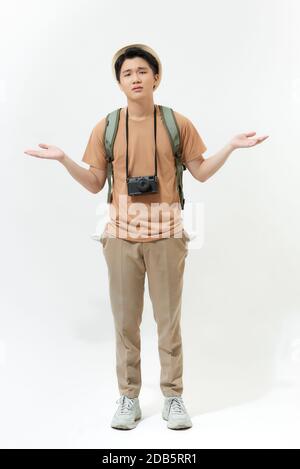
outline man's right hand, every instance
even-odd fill
[[[40,158],[44,158],[62,161],[65,155],[65,153],[59,148],[53,145],[48,145],[42,143],[38,145],[45,150],[41,151],[37,151],[32,149],[28,149],[23,152],[26,153],[26,154]]]
[[[51,145],[43,144],[39,144],[40,147],[45,149],[44,150],[38,151],[30,149],[24,151],[24,153],[40,158],[50,159],[59,161],[66,168],[73,178],[86,188],[88,190],[93,193],[98,193],[103,187],[105,183],[106,177],[106,170],[101,170],[92,166],[88,169],[83,168],[65,154],[61,149],[55,146]]]

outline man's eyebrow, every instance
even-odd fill
[[[138,67],[138,69],[147,69],[147,67],[140,67],[142,66]],[[128,70],[125,70],[121,73],[124,73],[132,70],[130,69],[126,69]]]

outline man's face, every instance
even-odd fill
[[[123,63],[120,72],[120,81],[119,85],[122,91],[126,94],[127,98],[132,99],[139,99],[140,97],[144,97],[150,94],[153,95],[153,87],[156,83],[159,75],[158,74],[154,75],[153,71],[147,61],[140,57],[134,57],[136,58],[126,59]],[[138,91],[134,91],[133,88],[137,86],[141,86],[142,90]]]

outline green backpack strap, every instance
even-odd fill
[[[175,158],[176,174],[177,189],[179,193],[181,208],[184,209],[185,200],[183,192],[183,170],[186,170],[186,166],[182,163],[181,154],[181,150],[180,131],[172,108],[165,106],[159,105],[160,112],[169,137],[173,152],[174,158]]]
[[[111,187],[112,189],[111,179],[114,183],[113,162],[114,158],[113,151],[114,144],[118,128],[121,108],[119,108],[109,113],[106,117],[106,125],[105,129],[104,138],[106,154],[107,166],[107,170],[108,190],[107,203],[111,203],[112,199],[112,194]]]

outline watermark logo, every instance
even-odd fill
[[[99,202],[96,208],[97,223],[95,233],[91,236],[96,240],[100,240],[101,235],[105,230],[107,236],[115,238],[115,237],[140,241],[150,236],[153,240],[164,238],[181,238],[183,228],[188,240],[189,249],[199,249],[203,246],[204,240],[204,216],[205,214],[203,202],[193,202],[185,203],[184,210],[181,211],[180,203],[176,202],[171,204],[164,202],[159,203],[155,202],[149,203],[132,202],[128,203],[128,195],[120,194],[118,198],[118,204],[114,203]]]

